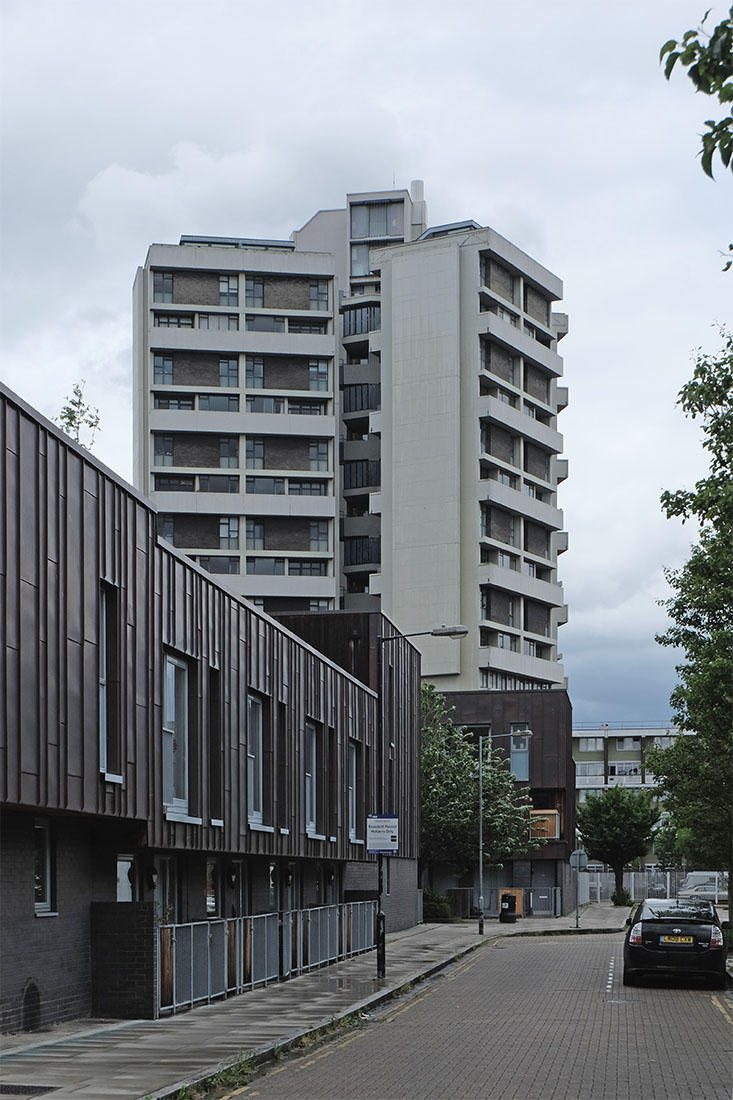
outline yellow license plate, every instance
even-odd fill
[[[664,935],[660,937],[660,942],[664,944],[691,944],[695,941],[692,936]]]

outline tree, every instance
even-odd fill
[[[84,400],[84,388],[86,383],[83,378],[80,383],[75,383],[72,392],[72,396],[64,398],[66,402],[55,421],[75,442],[86,449],[91,450],[94,444],[94,437],[99,427],[100,419],[98,408],[92,406]],[[83,442],[82,435],[85,428],[91,432],[87,443]]]
[[[696,354],[693,378],[681,390],[678,403],[687,415],[702,419],[703,445],[710,455],[709,475],[696,483],[693,490],[666,491],[660,500],[668,518],[679,516],[683,522],[695,518],[700,525],[698,542],[683,568],[665,571],[673,596],[664,602],[672,625],[656,639],[662,645],[680,648],[686,660],[677,666],[679,681],[670,698],[678,726],[696,736],[680,736],[670,748],[648,750],[646,763],[657,779],[667,809],[672,813],[684,842],[685,852],[693,862],[703,858],[717,869],[731,869],[733,823],[733,585],[733,336],[722,329],[723,347],[717,355]]]
[[[683,857],[679,847],[678,831],[673,822],[669,820],[657,830],[654,839],[654,851],[658,868],[662,871],[677,870],[681,865]]]
[[[623,896],[623,871],[625,866],[635,858],[644,854],[654,837],[655,827],[659,819],[659,808],[650,792],[615,786],[595,795],[589,795],[586,801],[578,807],[577,816],[578,829],[589,857],[600,860],[611,866],[615,877],[614,902],[619,905]]]
[[[699,27],[685,32],[681,40],[671,39],[662,46],[660,53],[660,62],[665,62],[664,75],[669,79],[677,61],[688,70],[688,75],[697,91],[709,96],[716,96],[721,106],[733,105],[733,7],[731,7],[728,15],[709,35],[704,27],[709,11],[705,15]],[[704,123],[708,130],[702,135],[701,162],[704,172],[712,178],[712,159],[717,150],[724,167],[733,169],[733,106],[720,121],[708,120]]]
[[[443,697],[430,683],[422,685],[421,808],[421,866],[430,872],[437,862],[448,863],[461,873],[476,867],[478,860],[478,833],[479,781],[477,745],[465,728],[453,726]],[[487,865],[496,864],[539,846],[540,840],[530,838],[530,816],[531,800],[526,787],[518,787],[509,769],[507,758],[486,741],[484,745],[483,778],[483,844]]]

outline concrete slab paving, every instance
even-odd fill
[[[114,1100],[141,1100],[148,1097],[161,1100],[248,1057],[260,1062],[306,1037],[354,1014],[365,1013],[404,989],[440,970],[467,953],[481,949],[501,936],[621,932],[629,910],[602,903],[588,905],[580,912],[577,929],[575,915],[556,918],[526,918],[509,925],[486,919],[483,937],[478,934],[477,921],[448,924],[425,924],[387,936],[386,979],[377,979],[374,951],[316,971],[156,1021],[118,1021],[88,1020],[62,1025],[48,1033],[27,1033],[3,1036],[0,1042],[0,1078],[4,1098],[16,1086],[23,1097],[49,1095],[55,1100]]]

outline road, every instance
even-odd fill
[[[622,937],[618,934],[499,940],[371,1016],[362,1026],[312,1050],[286,1058],[227,1096],[241,1100],[490,1100],[698,1100],[730,1100],[732,1083],[733,1001],[729,994],[713,992],[693,984],[654,978],[643,986],[626,989],[621,985]]]

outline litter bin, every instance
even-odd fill
[[[516,922],[516,895],[508,893],[502,893],[500,901],[500,907],[499,922],[504,923],[512,923]]]

